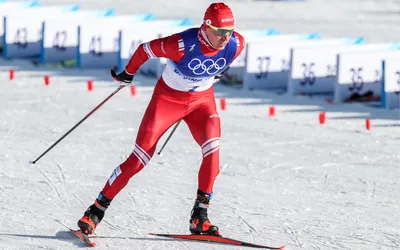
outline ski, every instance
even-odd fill
[[[94,247],[96,246],[96,243],[91,241],[88,236],[88,235],[85,234],[80,230],[69,229],[71,233],[72,232],[75,235],[79,237],[82,241],[89,245],[89,246]]]
[[[184,234],[168,234],[148,233],[151,235],[161,237],[166,237],[178,239],[192,240],[197,241],[201,241],[217,243],[232,245],[242,246],[256,248],[260,248],[276,250],[281,250],[285,249],[285,246],[278,247],[274,247],[255,244],[242,241],[229,238],[221,236],[208,235]]]
[[[59,220],[57,219],[55,219],[53,220],[63,226],[76,236],[78,237],[85,243],[89,246],[94,247],[96,246],[96,243],[91,241],[88,236],[89,235],[84,234],[81,230],[76,230],[72,229],[63,223]]]

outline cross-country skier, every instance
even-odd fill
[[[84,234],[92,234],[103,218],[106,210],[115,196],[125,187],[132,176],[136,174],[148,164],[156,149],[156,145],[161,136],[175,123],[180,120],[184,120],[187,124],[193,137],[201,148],[203,157],[198,176],[198,187],[197,194],[191,214],[189,231],[194,234],[210,234],[219,235],[218,227],[212,224],[208,218],[207,211],[213,192],[214,181],[219,173],[219,155],[220,121],[216,108],[213,85],[244,48],[244,38],[234,30],[234,19],[231,9],[223,3],[213,3],[206,10],[202,27],[188,29],[182,32],[141,44],[132,56],[124,71],[114,77],[115,81],[129,84],[141,65],[149,59],[162,57],[168,59],[164,72],[156,85],[150,102],[146,110],[139,129],[133,152],[123,163],[116,167],[97,198],[91,206],[85,211],[84,215],[77,223]]]

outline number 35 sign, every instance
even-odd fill
[[[338,74],[335,86],[334,101],[337,103],[342,102],[355,94],[362,95],[368,93],[372,93],[373,96],[381,96],[382,87],[381,83],[382,73],[382,60],[389,56],[400,55],[400,51],[396,50],[383,50],[385,51],[363,52],[344,52],[337,55]]]

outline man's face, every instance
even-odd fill
[[[223,50],[231,37],[233,32],[228,32],[224,35],[220,35],[216,30],[210,27],[207,27],[205,30],[206,35],[213,47],[217,49],[218,50]]]

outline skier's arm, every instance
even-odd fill
[[[183,57],[184,53],[184,49],[179,49],[179,43],[182,39],[179,34],[173,34],[173,35],[157,39],[141,44],[134,53],[131,58],[125,69],[128,74],[133,75],[137,72],[141,65],[145,63],[148,59],[153,58],[159,58],[161,57],[170,59],[176,62],[180,61]]]

